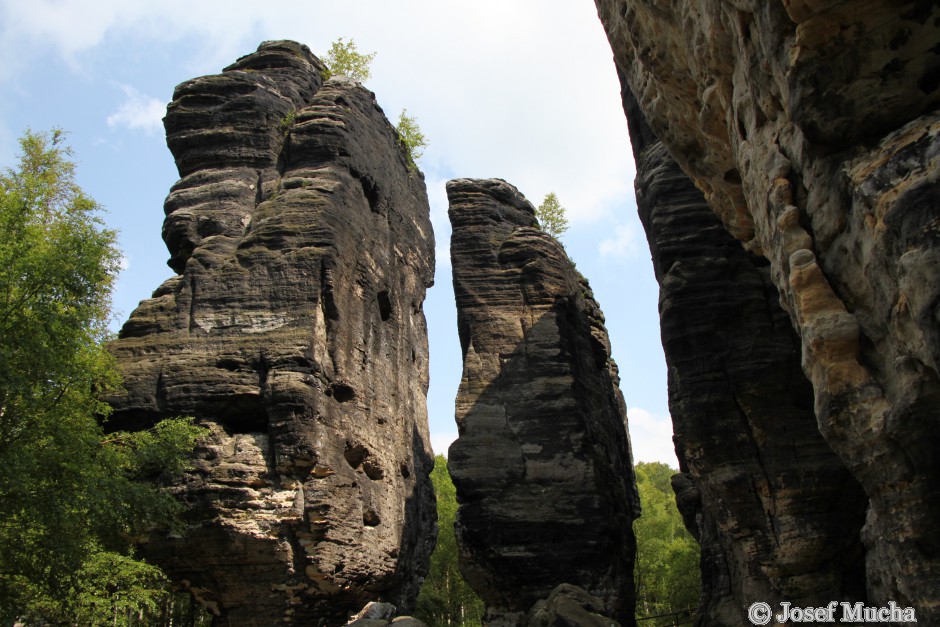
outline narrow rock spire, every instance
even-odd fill
[[[449,450],[449,466],[460,502],[456,527],[461,550],[461,571],[486,603],[489,625],[516,625],[533,605],[562,583],[577,585],[604,602],[607,614],[626,625],[633,624],[633,564],[636,546],[631,524],[639,511],[624,404],[602,314],[585,279],[578,274],[559,242],[538,229],[533,207],[512,185],[500,180],[457,179],[447,184],[452,227],[451,255],[464,369],[455,407],[460,436]]]

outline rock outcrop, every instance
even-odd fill
[[[178,86],[165,118],[167,139],[181,176],[166,199],[164,233],[174,275],[136,308],[111,348],[124,377],[126,393],[113,399],[112,427],[144,428],[165,416],[193,415],[212,432],[197,449],[193,468],[173,490],[189,508],[184,535],[157,531],[144,543],[145,554],[208,606],[223,625],[342,624],[368,600],[384,599],[407,611],[416,596],[434,542],[436,513],[429,474],[433,464],[427,429],[428,348],[422,304],[433,277],[434,245],[424,182],[410,166],[397,134],[368,90],[346,78],[321,79],[323,66],[306,47],[290,42],[267,42],[217,75],[194,79]]]
[[[393,625],[397,627],[428,627],[425,623],[413,617],[407,616],[395,616],[396,608],[393,604],[370,602],[363,609],[350,619],[346,625],[350,627],[385,627]]]
[[[800,339],[802,367],[813,387],[815,416],[822,436],[869,496],[862,538],[866,551],[865,584],[871,605],[914,606],[921,623],[940,623],[940,498],[940,327],[940,6],[936,2],[867,0],[707,3],[677,0],[653,3],[630,0],[595,0],[619,68],[653,132],[699,189],[725,226],[751,252],[765,258],[780,301]]]
[[[459,437],[449,450],[449,469],[456,488],[459,506],[455,528],[461,552],[461,572],[487,605],[486,622],[491,625],[519,625],[535,602],[546,597],[561,583],[575,584],[603,601],[605,613],[625,624],[633,624],[632,572],[636,546],[631,524],[639,511],[624,404],[601,313],[586,281],[578,274],[559,242],[539,230],[532,205],[512,186],[504,181],[459,179],[447,183],[452,227],[451,255],[464,369],[456,404]]]
[[[703,605],[698,612],[706,625],[747,625],[746,608],[757,599],[776,607],[784,600],[800,606],[824,606],[832,600],[865,600],[863,551],[860,536],[867,500],[862,488],[827,445],[817,427],[811,386],[801,369],[799,340],[781,306],[766,260],[748,252],[725,229],[700,192],[650,132],[628,89],[623,96],[637,165],[636,192],[640,218],[646,230],[660,291],[661,334],[668,368],[669,401],[676,448],[683,474],[673,479],[678,503],[691,530],[702,546]]]
[[[563,627],[567,626],[588,627],[619,627],[618,623],[604,615],[605,610],[603,601],[590,595],[582,589],[568,584],[561,584],[553,590],[549,597],[536,603],[526,616],[525,627]]]

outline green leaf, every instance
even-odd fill
[[[439,529],[436,547],[431,557],[430,571],[423,585],[416,604],[415,616],[430,625],[439,626],[479,626],[485,609],[482,601],[464,580],[459,571],[458,562],[458,551],[454,528],[457,508],[456,491],[447,469],[447,459],[441,455],[437,455],[431,477],[437,500],[438,522]]]
[[[331,48],[324,57],[324,61],[331,75],[344,75],[362,82],[367,81],[371,75],[370,65],[377,53],[360,53],[354,40],[350,39],[348,43],[344,42],[344,38],[341,37],[331,44]]]
[[[536,209],[535,215],[543,231],[556,238],[560,237],[562,234],[568,230],[568,222],[565,216],[566,210],[560,203],[555,192],[551,192],[545,196],[543,201]]]
[[[24,618],[38,624],[75,622],[76,612],[94,612],[99,606],[108,615],[77,622],[82,624],[115,623],[115,613],[150,607],[163,580],[156,568],[134,559],[130,536],[153,525],[172,525],[181,506],[158,484],[181,472],[201,430],[188,419],[165,420],[144,433],[105,435],[102,423],[111,410],[99,397],[120,384],[115,365],[102,343],[107,339],[111,292],[120,262],[115,233],[103,227],[98,205],[75,184],[75,166],[61,130],[46,133],[24,133],[18,166],[0,173],[0,527],[0,623]],[[104,576],[124,574],[117,588]]]
[[[409,161],[409,167],[414,170],[418,169],[415,162],[423,156],[423,149],[427,147],[428,143],[424,135],[421,131],[414,117],[408,116],[404,108],[400,115],[396,129]]]
[[[634,574],[637,597],[637,618],[683,611],[697,607],[700,592],[699,545],[685,528],[671,488],[671,477],[676,471],[663,463],[640,463],[634,467],[643,514],[633,523],[637,542],[637,557]],[[672,625],[672,616],[644,621],[644,625]]]

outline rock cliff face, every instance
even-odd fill
[[[940,622],[940,542],[935,530],[940,524],[940,423],[940,137],[940,6],[934,2],[873,0],[706,3],[680,0],[653,3],[630,0],[595,0],[619,68],[656,136],[690,177],[727,228],[750,251],[767,259],[770,276],[800,341],[802,367],[813,387],[815,416],[822,436],[870,497],[862,537],[866,552],[865,585],[872,605],[914,605],[922,622]]]
[[[725,229],[704,198],[648,129],[629,90],[624,99],[638,171],[636,186],[639,214],[646,230],[660,289],[661,329],[669,376],[669,398],[677,451],[683,473],[673,480],[681,510],[702,547],[703,598],[702,621],[709,625],[747,625],[746,608],[756,600],[819,607],[833,600],[865,600],[861,532],[867,500],[863,491],[820,435],[814,414],[812,388],[801,369],[799,340],[779,302],[766,260],[748,252]]]
[[[603,601],[607,614],[626,624],[633,624],[632,573],[635,545],[631,523],[639,512],[624,405],[602,315],[586,282],[576,271],[559,243],[538,229],[533,207],[514,187],[503,181],[458,179],[447,184],[453,230],[451,252],[464,370],[455,407],[460,436],[449,450],[449,468],[457,490],[459,506],[456,526],[463,575],[487,604],[487,621],[493,625],[521,625],[526,612],[561,583],[575,584]]]
[[[113,399],[115,427],[144,428],[165,415],[193,415],[212,432],[196,451],[195,467],[174,490],[190,509],[184,536],[156,532],[144,545],[145,552],[230,625],[341,624],[368,601],[383,598],[406,610],[415,598],[435,537],[435,505],[428,476],[433,463],[427,431],[428,350],[422,303],[433,276],[433,238],[423,177],[410,170],[396,133],[368,90],[345,78],[321,79],[322,64],[303,46],[290,42],[267,42],[217,75],[194,79],[178,86],[165,118],[168,142],[182,177],[166,199],[164,235],[176,273],[135,310],[111,348],[124,375],[126,394]]]

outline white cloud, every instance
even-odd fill
[[[166,104],[159,100],[141,93],[131,86],[123,85],[121,87],[125,95],[125,100],[115,112],[108,116],[107,121],[108,126],[113,130],[124,128],[131,130],[139,130],[152,135],[163,130],[162,119],[166,112]]]
[[[673,430],[671,417],[658,415],[641,408],[631,407],[628,411],[629,428],[632,444],[634,462],[662,462],[674,468],[678,468],[678,461],[676,457],[672,440]]]
[[[625,259],[629,259],[637,257],[640,253],[641,248],[640,243],[639,228],[634,221],[629,223],[617,225],[614,229],[613,236],[601,241],[599,247],[599,252],[601,256],[611,257]]]
[[[360,0],[355,3],[285,0],[276,11],[252,0],[164,0],[154,3],[119,0],[0,0],[0,52],[22,64],[50,50],[74,66],[86,69],[113,43],[152,50],[154,59],[168,49],[184,51],[188,74],[214,73],[267,38],[295,38],[322,52],[338,36],[354,37],[362,50],[378,52],[369,86],[392,118],[404,107],[417,118],[430,143],[421,168],[446,173],[447,177],[501,177],[514,184],[536,204],[550,191],[558,193],[572,225],[604,219],[630,192],[634,169],[617,77],[608,43],[593,4],[559,0],[479,0],[473,3],[450,3],[430,0],[390,3],[383,0]],[[155,105],[149,101],[112,115],[115,124],[149,120],[147,128],[153,128]],[[159,97],[169,100],[172,84]]]
[[[430,437],[433,450],[434,450],[435,455],[442,455],[447,456],[449,447],[452,442],[456,440],[458,436],[457,432],[439,432],[437,433],[432,433]]]

